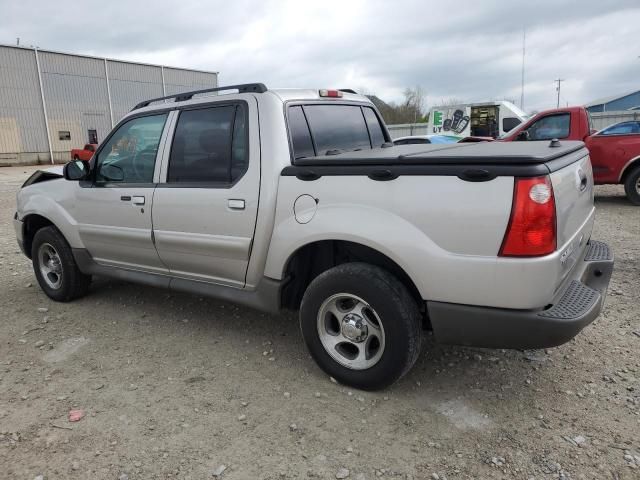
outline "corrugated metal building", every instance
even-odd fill
[[[612,96],[596,100],[585,105],[587,110],[591,113],[630,110],[635,110],[640,108],[640,90],[637,90],[623,94]]]
[[[0,165],[50,163],[52,156],[57,163],[70,160],[70,150],[96,140],[101,142],[117,122],[137,103],[146,99],[192,90],[217,87],[217,73],[109,59],[0,44]]]

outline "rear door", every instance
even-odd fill
[[[162,166],[161,181],[155,192],[152,218],[155,244],[160,257],[172,274],[178,277],[240,287],[244,286],[258,209],[260,173],[260,156],[257,108],[257,101],[252,97],[248,101],[232,100],[185,109],[179,111],[167,164]]]

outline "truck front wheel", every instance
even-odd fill
[[[635,168],[628,174],[624,185],[627,198],[635,205],[640,206],[640,166]]]
[[[397,278],[382,268],[364,263],[348,263],[331,268],[314,279],[305,292],[300,309],[300,321],[303,338],[313,358],[324,371],[341,383],[365,390],[381,389],[390,385],[401,377],[413,366],[419,355],[422,337],[421,316],[416,302],[407,289]]]
[[[35,275],[40,286],[47,296],[56,301],[65,302],[81,297],[87,293],[91,280],[91,276],[83,274],[78,268],[69,245],[60,232],[52,226],[42,228],[36,232],[32,244],[32,260]]]

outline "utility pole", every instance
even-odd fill
[[[557,108],[559,108],[560,99],[561,83],[562,81],[563,83],[564,79],[559,78],[553,81],[558,83],[556,88],[557,94]]]
[[[522,52],[522,56],[521,79],[521,89],[520,108],[524,111],[524,89],[525,67],[525,59],[526,37],[526,28],[523,28]]]

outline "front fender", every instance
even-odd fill
[[[78,234],[77,222],[65,206],[74,204],[73,185],[61,179],[33,185],[22,189],[18,194],[17,198],[19,219],[23,221],[30,215],[38,215],[47,219],[59,229],[72,248],[85,248]]]

